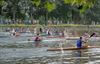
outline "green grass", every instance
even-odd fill
[[[84,25],[74,24],[60,24],[58,25],[47,25],[50,26],[54,26],[57,27],[55,26],[62,27],[73,26],[82,26]]]
[[[96,25],[96,27],[100,27],[100,25]]]
[[[19,24],[0,24],[0,27],[34,27],[39,26],[37,27],[46,26],[44,25],[35,24],[37,25],[31,25]],[[87,26],[89,25],[87,25],[75,24],[61,24],[57,25],[46,25],[49,27],[76,27]],[[96,27],[100,27],[100,25],[96,25],[95,26]],[[94,26],[95,25],[90,25],[88,26]]]
[[[19,24],[0,24],[0,27],[31,27],[38,26],[42,26],[37,24],[38,25],[31,25]]]

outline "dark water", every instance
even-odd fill
[[[53,52],[51,51],[47,51],[48,48],[53,47],[60,47],[62,46],[58,44],[61,43],[63,47],[64,46],[75,46],[75,43],[73,43],[77,40],[69,40],[65,41],[64,39],[47,39],[46,41],[40,42],[41,46],[39,47],[35,47],[34,42],[29,42],[26,40],[31,39],[32,41],[32,37],[26,36],[28,37],[24,36],[16,37],[8,36],[7,34],[7,37],[4,37],[0,38],[0,64],[100,64],[100,48],[93,48],[84,50],[68,51],[57,51]],[[99,41],[90,41],[91,43],[89,44],[93,45],[91,44],[96,45],[100,45],[99,43],[100,43]]]

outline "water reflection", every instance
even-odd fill
[[[75,52],[75,55],[76,59],[74,61],[75,64],[80,64],[82,61],[83,60],[79,58],[82,57],[82,52],[83,51],[79,50]],[[77,59],[77,57],[78,57],[78,58]]]
[[[82,50],[77,50],[79,51],[75,51],[75,57],[81,57],[82,55]]]
[[[88,52],[88,50],[76,50],[78,51],[74,51],[73,56],[72,56],[74,60],[74,63],[77,64],[83,64],[87,62],[88,62],[89,57],[88,54],[84,54],[84,52]]]

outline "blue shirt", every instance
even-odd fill
[[[77,48],[81,48],[82,46],[82,42],[79,38],[79,40],[77,40]]]

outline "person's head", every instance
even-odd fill
[[[80,37],[80,40],[82,40],[82,37]]]
[[[37,36],[39,36],[39,33],[37,33]]]
[[[39,35],[39,33],[36,34]]]

